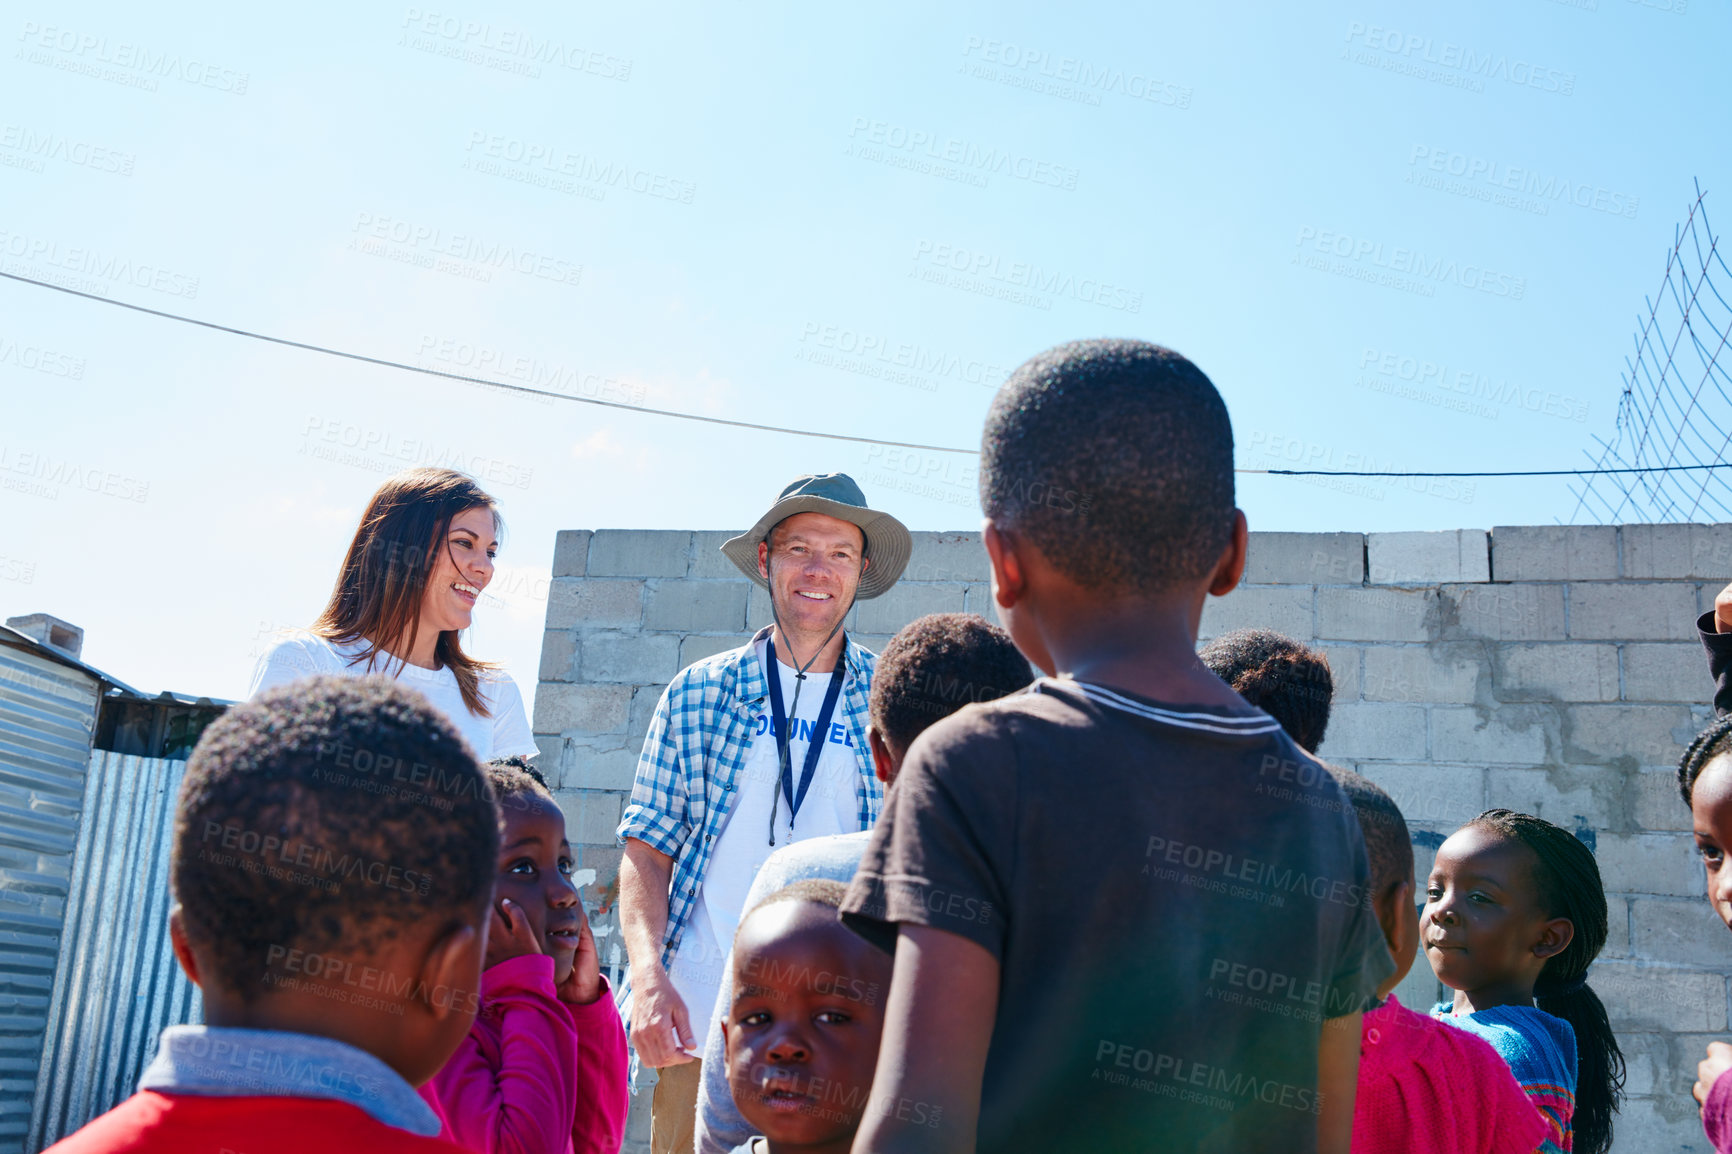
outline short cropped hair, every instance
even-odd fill
[[[1372,893],[1382,894],[1391,886],[1408,880],[1414,876],[1414,855],[1409,831],[1400,809],[1385,791],[1365,777],[1350,770],[1329,766],[1330,771],[1355,809],[1368,855]]]
[[[778,903],[793,901],[805,902],[827,907],[840,913],[840,907],[848,887],[839,881],[821,878],[810,878],[792,883],[768,895],[750,907],[740,918],[734,939],[736,943],[748,919],[759,910]]]
[[[214,980],[249,1003],[268,990],[267,966],[287,950],[370,950],[413,924],[475,916],[492,891],[500,838],[495,799],[481,768],[452,724],[414,691],[384,677],[321,676],[298,681],[233,707],[205,730],[187,766],[179,794],[170,878],[186,931],[214,958]]]
[[[1333,692],[1332,672],[1326,656],[1272,630],[1244,629],[1226,633],[1205,647],[1199,655],[1206,666],[1251,704],[1272,715],[1299,745],[1313,754],[1323,741],[1330,715]]]
[[[1025,689],[1032,680],[1031,668],[1006,631],[977,614],[945,613],[922,616],[904,627],[889,641],[876,663],[869,698],[870,721],[877,731],[902,751],[930,725],[971,702],[992,700]]]
[[[997,393],[984,426],[979,474],[983,512],[998,525],[1019,531],[1062,574],[1085,588],[1110,596],[1155,596],[1208,576],[1232,537],[1234,525],[1233,437],[1225,404],[1207,376],[1180,354],[1144,341],[1100,339],[1068,343],[1046,351],[1019,367]]]

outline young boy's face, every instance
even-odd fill
[[[1456,832],[1440,846],[1427,883],[1426,904],[1419,924],[1427,958],[1440,981],[1455,990],[1476,991],[1502,985],[1532,984],[1552,951],[1535,953],[1549,920],[1537,903],[1537,887],[1533,879],[1535,858],[1526,845],[1479,826],[1469,826]]]
[[[509,898],[523,913],[542,950],[554,958],[556,986],[571,975],[584,919],[577,890],[570,878],[574,865],[566,835],[563,813],[553,802],[537,793],[527,792],[509,796],[500,803],[503,820],[500,863],[496,884],[495,903]]]
[[[1691,792],[1691,808],[1695,840],[1705,866],[1707,895],[1713,907],[1727,926],[1732,929],[1732,867],[1727,860],[1727,851],[1732,845],[1732,755],[1722,754],[1709,762],[1699,774]]]
[[[777,1146],[846,1145],[860,1124],[871,1088],[883,1022],[883,1005],[891,970],[890,958],[841,926],[835,909],[815,903],[789,900],[765,906],[742,923],[734,952],[734,999],[724,1021],[728,1078],[733,1098],[744,1119]]]

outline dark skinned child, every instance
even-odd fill
[[[1679,765],[1679,784],[1683,799],[1690,809],[1695,840],[1705,868],[1706,896],[1717,915],[1732,929],[1732,871],[1726,858],[1732,845],[1732,717],[1721,717],[1702,731],[1687,750]],[[1706,1056],[1699,1064],[1693,1095],[1700,1107],[1704,1130],[1717,1152],[1732,1152],[1732,1079],[1725,1076],[1732,1067],[1732,1046],[1725,1042],[1709,1043]],[[1716,601],[1717,612],[1732,599],[1732,585]]]
[[[1602,881],[1591,851],[1569,832],[1532,815],[1496,808],[1480,815],[1440,845],[1428,882],[1420,930],[1427,957],[1439,980],[1456,991],[1453,1001],[1433,1006],[1432,1016],[1484,1038],[1496,1049],[1551,1129],[1542,1150],[1602,1154],[1609,1149],[1624,1075],[1623,1059],[1599,998],[1587,984],[1587,970],[1607,941],[1608,916]]]
[[[624,1028],[601,973],[594,940],[573,880],[574,865],[562,813],[536,769],[516,758],[486,766],[501,812],[501,844],[480,1011],[464,1044],[420,1094],[441,1117],[444,1137],[480,1154],[613,1154],[620,1148],[629,1101]]]
[[[735,1104],[760,1136],[735,1149],[746,1154],[847,1154],[868,1107],[883,1021],[883,997],[890,978],[891,958],[842,926],[836,915],[846,887],[838,882],[815,878],[781,889],[753,907],[742,920],[733,943],[733,1000],[723,1020],[728,1081]],[[927,1119],[924,1105],[912,1105],[904,1112]]]
[[[251,1154],[438,1154],[460,1149],[438,1139],[440,1121],[416,1093],[462,1042],[476,1013],[499,833],[494,801],[484,775],[451,724],[417,693],[384,678],[316,677],[285,686],[233,707],[206,730],[190,758],[179,793],[171,874],[170,938],[178,961],[203,994],[204,1025],[169,1027],[134,1096],[51,1148],[57,1154],[238,1150]],[[401,766],[429,791],[364,789],[357,751],[367,751],[372,767]]]

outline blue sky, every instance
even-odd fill
[[[1732,220],[1732,182],[1714,111],[1731,106],[1729,9],[1706,0],[1483,0],[1419,4],[793,6],[459,4],[141,7],[62,1],[8,4],[0,32],[0,269],[80,286],[109,298],[379,357],[616,401],[810,429],[972,448],[994,387],[1022,359],[1063,339],[1111,334],[1155,339],[1194,358],[1229,400],[1242,465],[1361,469],[1570,467],[1611,426],[1631,335],[1699,179],[1718,219]],[[480,609],[469,647],[533,686],[554,533],[561,528],[746,526],[794,474],[842,469],[914,529],[977,528],[973,459],[755,432],[518,396],[249,341],[1,281],[0,610],[54,612],[87,628],[86,657],[140,687],[239,696],[268,632],[315,616],[366,498],[386,472],[420,461],[466,464],[500,497],[509,528],[496,601]],[[1240,498],[1255,529],[1440,529],[1567,520],[1574,504],[1558,480],[1403,483],[1243,477]]]

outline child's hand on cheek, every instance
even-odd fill
[[[485,965],[488,969],[499,963],[516,957],[543,952],[523,912],[509,899],[500,899],[492,911]]]
[[[595,1002],[603,992],[598,952],[587,916],[580,903],[578,908],[582,919],[577,949],[570,974],[559,985],[556,992],[560,1000],[576,1005],[587,1005]]]

